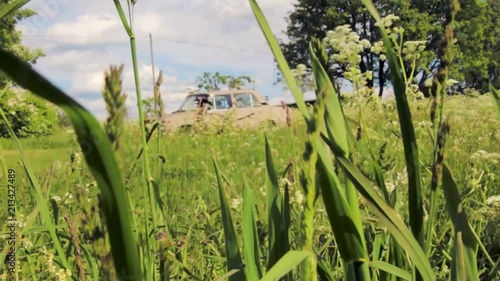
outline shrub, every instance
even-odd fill
[[[39,98],[27,92],[7,91],[0,99],[0,107],[4,112],[9,123],[17,137],[24,138],[32,136],[39,136],[52,134],[58,123],[57,111],[55,107]],[[0,137],[9,138],[9,133],[5,121],[2,117],[0,120]]]

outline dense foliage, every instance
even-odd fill
[[[12,12],[4,17],[0,19],[0,48],[8,50],[12,52],[22,59],[30,63],[34,64],[39,58],[45,56],[42,50],[38,48],[33,50],[22,44],[22,32],[16,29],[16,25],[21,21],[30,17],[36,15],[35,11],[28,9],[21,9]],[[4,87],[6,80],[6,78],[0,70],[0,88]],[[0,0],[0,6],[14,2],[10,0]]]
[[[240,89],[246,87],[250,84],[254,83],[254,81],[251,77],[244,75],[236,77],[231,75],[224,75],[218,72],[212,73],[206,72],[201,76],[197,77],[196,81],[198,84],[198,90],[213,91],[222,90],[224,87],[230,89]]]
[[[58,125],[58,115],[57,110],[54,106],[32,94],[27,92],[19,92],[7,91],[0,99],[0,107],[4,112],[10,125],[18,137],[24,137],[48,135],[52,133]],[[8,129],[3,119],[0,119],[0,137],[9,137]]]
[[[454,87],[459,90],[471,87],[486,93],[490,80],[496,88],[500,86],[499,76],[500,66],[500,47],[498,21],[500,2],[496,0],[479,1],[473,0],[460,0],[462,7],[457,14],[456,19],[455,36],[457,40],[455,48],[455,62],[450,69],[450,77],[461,82]],[[287,41],[281,44],[285,57],[294,69],[299,63],[310,67],[310,61],[308,55],[308,44],[312,36],[322,39],[326,37],[328,30],[332,30],[336,27],[346,25],[359,35],[361,40],[366,39],[372,44],[382,39],[375,21],[368,13],[361,0],[349,1],[331,1],[299,0],[288,17],[288,25],[286,31]],[[430,0],[422,1],[405,0],[401,1],[380,0],[373,2],[383,17],[392,14],[400,18],[400,25],[405,31],[403,41],[425,41],[425,47],[420,53],[415,74],[418,79],[417,83],[421,89],[425,88],[424,84],[437,68],[440,62],[437,58],[441,41],[442,27],[447,9],[445,1]],[[368,86],[379,85],[386,85],[391,79],[387,64],[380,59],[380,55],[368,49],[362,52],[358,67],[362,73],[373,72],[373,79],[368,79]],[[330,67],[330,75],[335,78],[344,78],[346,64],[333,61]],[[411,63],[407,63],[405,68],[408,75],[411,71]],[[330,49],[329,54],[334,51]]]

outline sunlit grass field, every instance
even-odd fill
[[[290,184],[292,249],[297,246],[293,237],[298,236],[304,196],[293,169],[287,170],[288,165],[301,167],[303,146],[306,136],[305,125],[298,113],[294,112],[292,128],[265,128],[243,131],[227,130],[219,134],[194,131],[175,134],[165,134],[162,138],[162,156],[156,152],[157,135],[151,137],[149,154],[153,169],[152,173],[158,180],[158,190],[167,211],[167,224],[175,238],[168,244],[173,247],[170,268],[170,277],[176,280],[216,280],[227,272],[224,245],[224,238],[216,178],[212,159],[215,159],[228,184],[226,190],[237,234],[241,238],[243,178],[247,179],[254,196],[257,226],[263,257],[267,254],[264,245],[267,228],[265,181],[266,170],[265,133],[268,137],[281,185]],[[463,195],[470,222],[489,253],[489,257],[479,248],[477,262],[483,264],[483,269],[492,268],[491,262],[500,259],[500,172],[500,125],[490,95],[476,98],[460,96],[447,99],[445,114],[450,117],[450,132],[444,156]],[[62,129],[53,136],[21,140],[24,151],[46,198],[50,199],[50,212],[70,261],[85,267],[88,280],[94,280],[99,274],[95,261],[106,263],[106,257],[97,255],[99,247],[106,252],[106,244],[97,244],[93,226],[99,225],[96,195],[99,191],[82,159],[71,159],[71,154],[79,150],[72,129]],[[17,228],[19,280],[68,280],[70,274],[77,281],[77,269],[64,271],[54,253],[52,243],[36,216],[40,210],[27,181],[15,146],[11,140],[2,139],[0,143],[5,169],[15,169],[17,176],[17,218],[22,228]],[[369,142],[380,162],[388,188],[397,194],[396,210],[407,220],[407,182],[402,141],[399,134],[399,125],[394,100],[364,103],[363,114],[367,126],[360,140],[364,145]],[[141,162],[137,160],[141,144],[138,124],[131,123],[127,128],[119,155],[123,178],[130,195],[135,222],[147,219],[145,200],[149,199],[142,180]],[[433,144],[429,118],[430,100],[410,100],[420,156],[424,191],[425,195],[430,185]],[[447,276],[449,269],[450,223],[440,192],[437,210],[435,252],[430,261],[438,276]],[[334,255],[336,247],[322,202],[319,202],[315,219],[315,248],[337,278],[343,275],[342,268]],[[345,102],[346,115],[354,133],[359,116],[357,109]],[[361,212],[368,237],[374,234],[376,218],[366,212]],[[362,170],[367,169],[364,156],[353,154],[353,160]],[[76,240],[81,246],[81,256],[71,254]],[[0,196],[0,206],[6,206],[7,194]],[[2,212],[0,225],[5,228],[6,215]],[[160,170],[156,169],[156,161],[162,162]],[[3,239],[7,234],[6,229],[1,229]],[[77,230],[70,230],[67,225],[74,225]],[[359,203],[364,211],[364,202],[361,198]],[[368,248],[374,244],[368,240]],[[7,278],[3,273],[0,280]]]

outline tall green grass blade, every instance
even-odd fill
[[[226,281],[227,279],[240,271],[239,269],[234,269],[230,271],[223,275],[215,281]]]
[[[363,244],[361,236],[364,233],[358,231],[351,211],[351,207],[347,201],[344,195],[340,190],[340,183],[338,178],[335,174],[333,167],[330,162],[325,161],[324,153],[319,153],[320,157],[317,164],[319,181],[322,195],[329,221],[338,246],[338,249],[346,267],[346,274],[353,277],[353,274],[362,273],[358,274],[359,280],[369,280],[369,275],[367,263],[368,257]],[[353,268],[352,265],[356,265],[360,270]]]
[[[467,214],[463,208],[459,192],[452,175],[446,164],[443,164],[443,188],[448,212],[454,227],[455,237],[454,236],[453,259],[451,269],[451,280],[479,280],[479,276],[476,257],[477,251],[477,246],[476,239],[468,222]]]
[[[120,0],[113,0],[114,3],[121,21],[123,26],[129,37],[133,37],[133,31],[131,26],[127,20],[125,13],[120,2]]]
[[[407,227],[402,219],[396,211],[388,205],[372,186],[372,184],[348,159],[343,156],[342,150],[336,147],[326,136],[322,136],[324,140],[334,153],[339,164],[359,192],[366,199],[366,203],[379,219],[382,225],[386,227],[389,232],[399,244],[409,257],[420,272],[424,280],[436,280],[431,266],[422,248]]]
[[[347,135],[346,119],[345,120],[341,104],[337,94],[334,89],[329,77],[318,58],[317,52],[320,56],[324,49],[320,44],[320,49],[313,48],[315,46],[312,42],[309,47],[312,64],[312,68],[317,90],[319,92],[324,92],[325,94],[323,101],[325,108],[324,120],[325,122],[325,127],[329,137],[337,146],[341,148],[345,155],[349,156],[349,145]],[[316,98],[322,98],[320,95]]]
[[[147,222],[145,226],[146,233],[148,234],[144,259],[145,265],[151,273],[143,276],[152,280],[157,278],[155,278],[157,271],[152,269],[153,265],[152,261],[154,258],[151,250],[147,247],[153,247],[155,243],[153,234],[158,230],[158,226],[157,207],[158,200],[156,200],[153,181],[150,164],[148,144],[146,138],[146,132],[144,118],[144,112],[138,68],[136,40],[133,30],[133,23],[130,6],[130,2],[128,0],[129,10],[130,24],[127,21],[119,0],[114,0],[114,3],[120,18],[123,26],[129,37],[134,76],[137,103],[139,119],[139,124],[141,131],[141,140],[144,156],[142,159],[143,180],[146,184],[148,192],[149,208],[147,208],[152,224],[152,231],[149,231]],[[153,249],[156,251],[159,249]]]
[[[240,269],[243,264],[239,248],[237,243],[237,239],[232,218],[230,213],[230,209],[225,193],[224,187],[219,168],[215,160],[213,160],[218,186],[222,219],[224,231],[225,245],[226,256],[227,262],[227,271],[229,272],[234,269]],[[231,276],[229,280],[234,281],[245,280],[245,275],[243,271],[239,271],[239,272]]]
[[[266,189],[268,220],[268,252],[269,250],[267,265],[268,270],[273,267],[276,262],[285,254],[289,251],[289,244],[288,229],[286,226],[286,220],[284,204],[279,188],[278,179],[275,167],[271,149],[267,135],[265,137],[266,172]]]
[[[412,274],[408,272],[389,263],[381,261],[371,261],[369,264],[370,267],[375,268],[393,275],[403,279],[406,280],[412,280]]]
[[[249,2],[255,17],[267,41],[276,60],[286,82],[292,94],[301,113],[307,121],[310,117],[310,113],[306,106],[303,94],[299,87],[283,54],[281,51],[279,44],[276,38],[273,34],[271,29],[262,11],[259,6],[255,0],[249,0]]]
[[[350,153],[349,149],[348,132],[347,134],[348,129],[341,104],[338,96],[334,89],[333,85],[326,71],[323,67],[317,55],[322,56],[325,51],[322,45],[318,41],[315,47],[321,49],[314,49],[312,42],[310,45],[310,51],[313,71],[318,91],[323,92],[325,96],[321,97],[325,106],[325,126],[330,138],[338,147],[342,149],[344,156],[349,157]],[[364,237],[361,216],[358,208],[353,207],[351,210],[351,215],[360,235],[363,250],[366,254],[366,243]],[[358,203],[358,197],[355,187],[347,180],[345,184],[346,195],[349,206],[356,206]]]
[[[487,280],[496,280],[493,278],[498,278],[500,274],[499,275],[500,269],[500,258],[498,258],[492,269],[490,271],[488,275]]]
[[[378,163],[375,158],[375,157],[368,148],[361,143],[362,142],[357,141],[353,134],[350,130],[347,130],[348,136],[350,141],[354,144],[356,148],[363,156],[367,157],[370,167],[371,167],[375,182],[377,183],[377,185],[381,190],[387,203],[391,202],[387,187],[385,183],[385,177],[382,168]]]
[[[371,0],[362,0],[365,6],[379,24],[382,35],[388,61],[392,75],[392,80],[396,101],[405,155],[406,168],[408,176],[408,192],[409,216],[410,226],[413,234],[421,247],[424,247],[424,214],[421,182],[420,165],[419,161],[417,143],[408,101],[406,97],[406,84],[404,80],[402,71],[393,50],[393,46],[385,29],[381,23],[381,19],[376,9]],[[420,278],[417,273],[417,280],[420,280]]]
[[[148,143],[156,129],[160,128],[158,123],[155,123],[152,127],[147,136],[146,143]],[[130,179],[137,164],[137,162],[134,162],[133,166],[130,169],[129,173],[125,179],[125,185],[127,184]],[[144,147],[143,149],[142,146],[136,158],[136,160],[139,160],[141,157],[144,151]]]
[[[0,19],[1,19],[13,12],[14,12],[19,9],[30,1],[31,0],[15,0],[11,1],[8,1],[8,3],[1,6],[0,7]]]
[[[321,280],[330,281],[336,281],[325,260],[318,258],[317,264],[317,268],[318,276],[319,276]]]
[[[136,239],[132,230],[130,205],[120,175],[118,167],[111,145],[99,123],[88,111],[70,97],[60,90],[39,74],[29,65],[0,48],[0,68],[14,80],[18,85],[55,104],[65,111],[73,124],[79,145],[84,153],[85,159],[91,172],[99,186],[103,202],[102,206],[105,216],[111,244],[111,249],[115,265],[116,271],[121,273],[123,278],[142,278],[142,273],[140,267],[140,262],[136,246]],[[35,179],[29,168],[28,170],[31,174],[30,178]],[[33,180],[32,184],[37,184]]]
[[[500,90],[494,88],[492,84],[489,85],[489,86],[491,94],[492,94],[493,102],[496,108],[497,114],[499,119],[500,117]]]
[[[253,211],[254,206],[251,191],[248,185],[246,178],[244,178],[243,212],[243,237],[245,264],[245,271],[247,280],[259,280],[262,276],[262,270],[260,264],[260,260],[259,239],[255,220],[254,209]]]
[[[284,255],[263,277],[260,281],[276,281],[286,275],[304,261],[309,255],[309,253],[304,251],[290,251]]]
[[[348,280],[370,280],[370,273],[367,263],[368,257],[364,237],[361,216],[357,207],[358,199],[356,190],[352,184],[347,180],[344,185],[345,189],[345,197],[340,190],[340,181],[335,174],[331,160],[324,144],[319,137],[315,148],[318,152],[319,156],[317,167],[320,181],[318,183],[322,192],[325,205],[334,234],[338,242],[339,248],[343,248],[341,255],[345,262],[346,270],[346,275]],[[310,47],[311,58],[314,76],[318,93],[316,106],[324,106],[324,123],[331,141],[335,143],[336,147],[340,148],[345,156],[349,156],[349,146],[347,132],[346,122],[339,99],[327,74],[316,54],[316,53],[323,54],[323,48],[318,49],[314,49],[311,42]]]

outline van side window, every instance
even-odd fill
[[[262,106],[258,100],[255,96],[255,95],[252,94],[253,104],[254,107],[260,107]]]
[[[244,93],[240,94],[234,94],[236,102],[236,106],[239,108],[246,108],[251,107],[253,106],[252,95],[248,93]]]
[[[219,110],[222,109],[229,109],[231,105],[231,96],[229,95],[216,95],[214,96],[215,102],[215,109]]]

